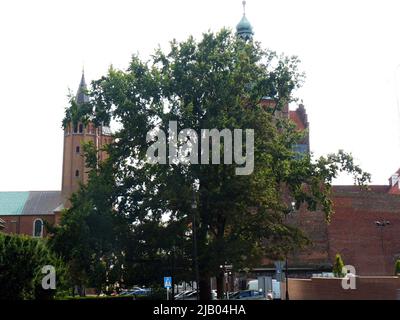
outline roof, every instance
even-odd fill
[[[237,33],[237,35],[245,39],[249,39],[254,33],[251,25],[245,15],[244,14],[241,20],[236,27]]]
[[[368,189],[366,190],[357,185],[333,185],[332,188],[333,191],[336,195],[341,194],[349,194],[347,195],[354,194],[377,193],[388,193],[388,192],[390,188],[388,185],[368,185]]]
[[[79,105],[89,102],[89,98],[87,94],[87,87],[85,79],[84,72],[82,72],[82,76],[81,79],[76,96],[76,103]]]
[[[27,192],[0,192],[0,215],[44,215],[53,214],[55,209],[61,205],[62,203],[61,191],[29,191]]]
[[[29,192],[0,192],[0,215],[17,215],[22,214],[23,209],[27,200],[29,196]]]

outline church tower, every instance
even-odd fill
[[[79,121],[75,124],[71,122],[65,125],[64,132],[63,167],[62,174],[62,196],[65,206],[68,207],[68,200],[72,194],[78,190],[81,183],[86,184],[88,180],[88,169],[85,165],[85,161],[83,148],[83,144],[91,141],[93,143],[97,150],[101,150],[105,145],[112,142],[112,137],[110,128],[107,126],[102,126],[96,127],[92,122],[88,122],[85,126],[84,122]],[[87,87],[84,73],[83,71],[78,90],[75,99],[77,108],[82,107],[82,105],[89,102],[89,98],[87,94]],[[103,161],[108,155],[104,152],[99,151],[98,154],[99,161]]]

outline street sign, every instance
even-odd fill
[[[172,287],[172,277],[164,277],[164,288],[168,289]]]
[[[285,265],[285,261],[276,261],[274,262],[275,266],[276,272],[275,276],[276,280],[281,282],[284,281],[284,276],[283,269]]]

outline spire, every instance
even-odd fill
[[[89,98],[87,94],[86,95],[87,89],[87,87],[85,79],[84,69],[82,69],[82,75],[78,90],[76,96],[76,103],[79,105],[89,102]]]
[[[237,32],[236,33],[237,36],[242,38],[243,40],[247,40],[251,39],[254,34],[252,27],[250,23],[246,17],[246,1],[242,1],[243,7],[243,16],[236,28]]]

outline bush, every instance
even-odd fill
[[[45,240],[18,235],[7,235],[0,233],[0,299],[51,299],[62,290],[66,273],[62,263],[47,247]],[[42,266],[51,265],[56,268],[56,290],[44,290],[41,285],[42,279],[46,275],[42,273]]]
[[[398,275],[400,275],[400,259],[397,259],[395,265],[395,273],[396,277]]]
[[[341,254],[336,254],[335,261],[333,268],[333,273],[335,277],[340,277],[340,278],[345,276],[345,275],[342,271],[344,266],[345,266],[343,261],[340,255]]]

